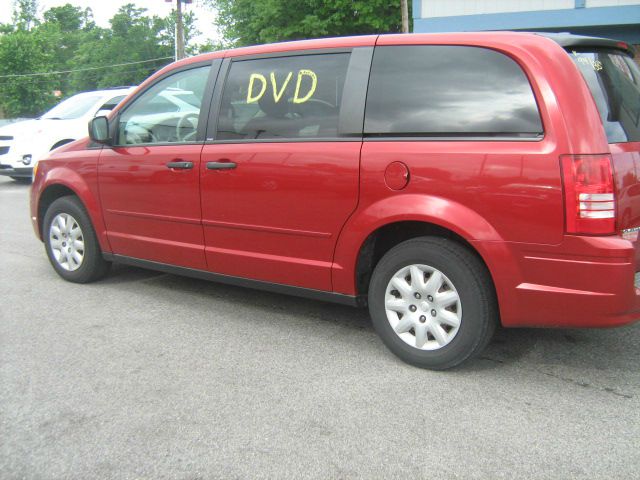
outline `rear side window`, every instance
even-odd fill
[[[232,62],[224,88],[217,128],[217,140],[281,139],[290,138],[331,138],[337,136],[339,112],[349,59],[349,53],[306,55],[236,61]]]
[[[514,60],[498,52],[478,47],[450,46],[390,46],[375,48],[366,106],[365,125],[365,134],[389,136],[409,136],[512,137],[534,138],[540,136],[543,130],[535,98],[526,75]]]
[[[593,96],[601,117],[602,121],[609,143],[636,142],[640,141],[640,70],[633,60],[622,52],[614,50],[571,51],[570,55],[580,70]]]

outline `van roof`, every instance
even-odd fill
[[[567,32],[556,33],[552,32],[497,31],[485,31],[483,32],[466,32],[401,34],[409,40],[413,35],[422,37],[427,36],[451,37],[475,35],[485,36],[510,34],[523,35],[536,35],[548,38],[565,48],[576,47],[592,47],[611,48],[625,51],[634,56],[634,47],[626,42],[606,38],[578,35]],[[297,49],[303,46],[311,48],[327,48],[343,46],[356,46],[373,45],[377,43],[377,39],[389,36],[394,36],[398,34],[384,34],[380,35],[370,35],[322,38],[279,42],[236,48],[205,53],[192,58],[226,57],[228,52],[234,52],[234,56],[246,52],[257,52],[263,50],[286,50],[293,47]]]
[[[264,54],[306,49],[324,49],[366,46],[399,44],[410,43],[412,38],[431,38],[443,42],[478,41],[482,39],[497,39],[513,41],[520,38],[544,37],[565,48],[597,47],[621,50],[633,56],[634,48],[625,42],[604,38],[575,35],[567,33],[534,32],[512,31],[484,31],[482,32],[465,32],[365,35],[360,36],[323,38],[280,42],[210,52],[186,58],[166,66],[155,75],[174,68],[178,65],[187,65],[195,62],[219,58]]]

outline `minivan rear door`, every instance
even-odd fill
[[[608,140],[613,161],[617,199],[617,225],[620,232],[640,226],[640,69],[630,54],[626,44],[620,43],[618,48],[579,46],[566,48],[582,74],[592,94],[600,115]]]

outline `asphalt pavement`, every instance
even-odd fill
[[[640,324],[608,330],[501,330],[482,358],[457,370],[437,373],[407,366],[391,354],[377,337],[364,310],[227,286],[123,266],[116,267],[105,280],[89,285],[68,284],[55,274],[32,230],[28,210],[28,187],[0,177],[0,479],[201,479],[304,478],[333,479],[369,478],[478,479],[640,479]]]

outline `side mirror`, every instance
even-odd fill
[[[90,120],[89,125],[89,136],[92,141],[103,144],[110,144],[109,129],[108,118],[104,116],[94,117],[94,118]]]

